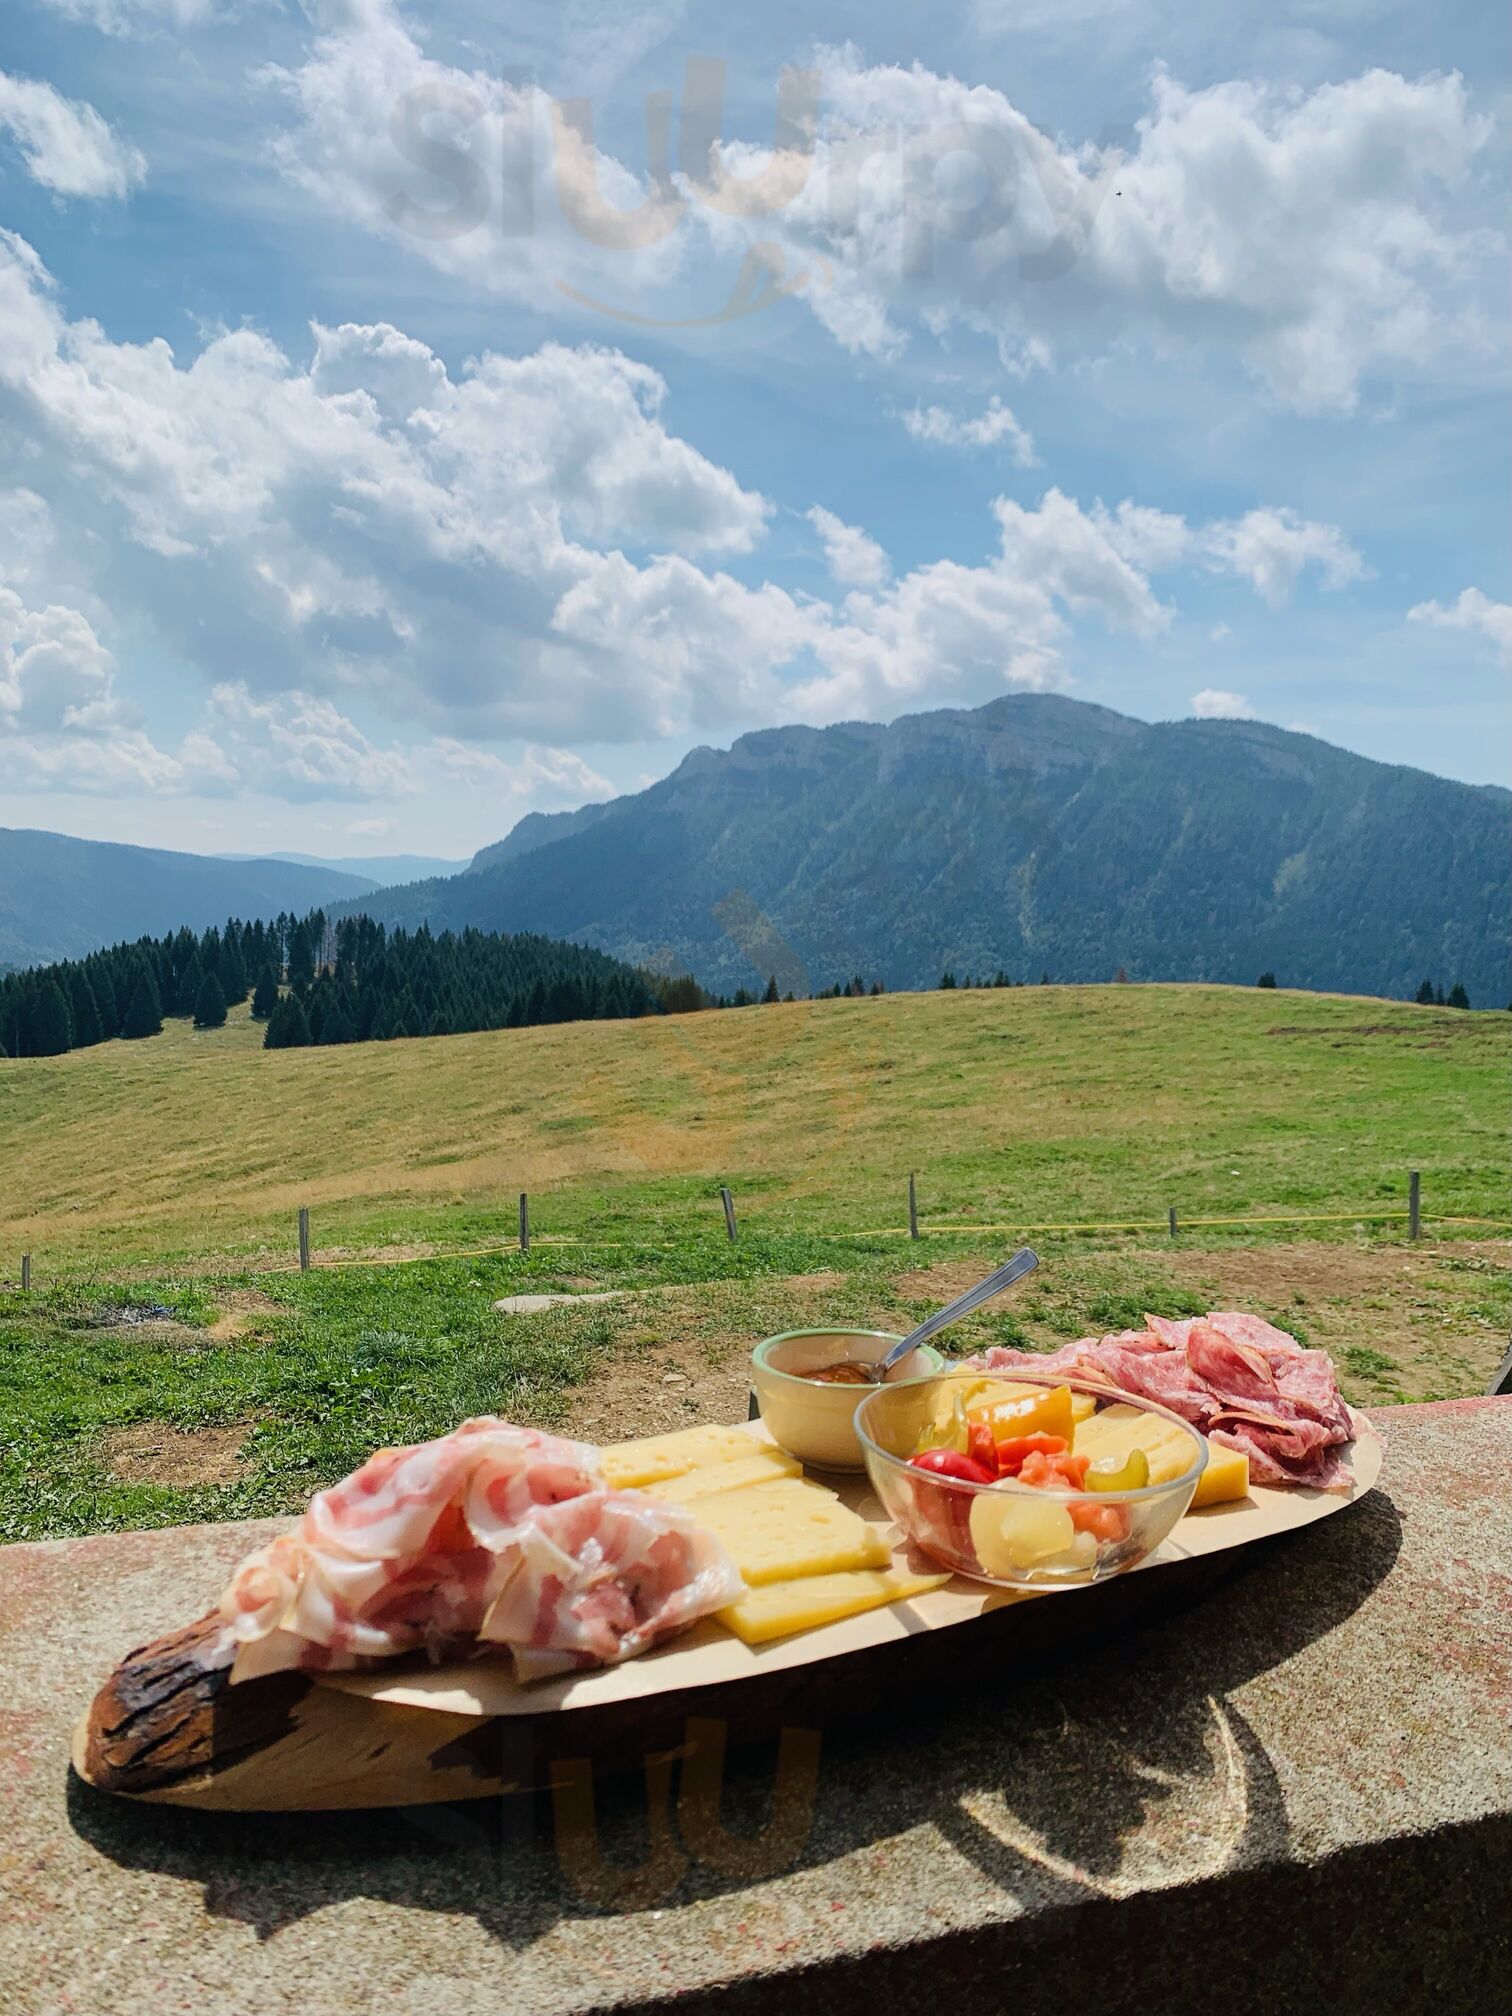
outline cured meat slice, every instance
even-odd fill
[[[628,1491],[594,1491],[540,1512],[519,1535],[515,1568],[481,1628],[481,1639],[513,1646],[523,1678],[574,1664],[618,1663],[744,1595],[744,1580],[716,1536],[700,1528],[688,1508]]]
[[[1231,1311],[1180,1319],[1147,1315],[1147,1330],[1078,1341],[1047,1354],[996,1346],[963,1364],[974,1369],[1058,1374],[1103,1381],[1128,1394],[1169,1408],[1217,1440],[1248,1454],[1256,1483],[1295,1483],[1328,1490],[1348,1489],[1350,1472],[1333,1451],[1353,1438],[1353,1426],[1327,1353],[1303,1348],[1295,1338],[1255,1315]]]
[[[484,1416],[433,1442],[378,1452],[347,1479],[316,1496],[294,1530],[257,1551],[238,1569],[219,1604],[240,1679],[291,1667],[351,1668],[421,1648],[438,1660],[472,1644],[514,1565],[517,1536],[540,1510],[591,1491],[602,1484],[596,1449]]]

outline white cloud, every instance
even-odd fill
[[[1290,597],[1301,574],[1310,566],[1318,569],[1324,589],[1340,589],[1369,576],[1364,561],[1338,528],[1304,519],[1289,509],[1261,508],[1210,529],[1205,542],[1212,564],[1248,582],[1272,606],[1282,606]]]
[[[0,132],[9,133],[32,180],[60,197],[123,198],[146,178],[146,161],[137,149],[121,140],[92,105],[66,98],[46,82],[22,78],[0,71]]]
[[[122,717],[113,690],[114,662],[85,616],[75,609],[54,604],[38,610],[28,609],[15,591],[0,585],[0,728],[38,729],[95,728],[112,725]]]
[[[130,538],[139,550],[111,574],[108,601],[119,649],[172,651],[214,690],[197,745],[163,757],[153,789],[188,789],[191,776],[283,796],[384,798],[444,771],[502,789],[497,760],[541,794],[594,795],[604,780],[562,768],[570,745],[713,733],[789,718],[825,720],[1067,683],[1066,646],[1080,620],[1151,638],[1172,620],[1155,578],[1195,565],[1223,567],[1273,597],[1311,565],[1337,586],[1362,566],[1340,534],[1273,507],[1205,526],[1133,500],[1087,508],[1054,487],[1033,504],[995,500],[996,548],[980,564],[928,559],[894,580],[877,542],[818,505],[809,514],[840,588],[833,597],[798,597],[771,580],[741,578],[710,561],[754,550],[772,507],[668,428],[662,378],[614,350],[549,344],[524,357],[483,354],[455,375],[431,349],[391,325],[318,327],[303,364],[251,328],[216,334],[184,361],[163,340],[119,345],[94,321],[68,321],[35,252],[0,233],[0,423],[32,451],[27,474],[67,495],[73,561]],[[379,746],[353,723],[369,711],[410,723],[402,747]],[[495,742],[531,744],[537,755],[468,762],[466,749]],[[84,663],[87,639],[59,635],[56,646]]]
[[[1246,696],[1228,690],[1208,688],[1194,694],[1190,702],[1193,715],[1200,719],[1234,719],[1247,720],[1256,718],[1254,709]]]
[[[436,738],[426,753],[431,765],[449,777],[480,788],[537,803],[575,805],[614,796],[614,786],[571,750],[528,744],[515,761],[450,738]]]
[[[315,799],[377,799],[415,789],[411,757],[399,750],[378,748],[329,701],[296,690],[265,702],[254,698],[243,683],[223,682],[212,690],[210,708],[211,732],[245,788],[297,801]]]
[[[937,404],[913,407],[902,416],[905,429],[913,438],[935,444],[970,449],[988,448],[1008,443],[1014,460],[1021,466],[1031,466],[1035,460],[1033,437],[998,396],[992,395],[984,412],[964,420]]]
[[[1237,356],[1279,402],[1306,411],[1351,409],[1365,378],[1453,370],[1487,349],[1477,290],[1487,288],[1494,247],[1487,236],[1457,228],[1451,200],[1491,135],[1456,74],[1409,79],[1380,69],[1300,95],[1233,80],[1193,91],[1157,71],[1150,104],[1127,149],[1067,146],[1041,135],[1003,93],[914,67],[867,67],[848,49],[823,57],[825,117],[814,172],[800,197],[773,223],[800,265],[805,250],[824,255],[843,282],[803,296],[847,349],[894,356],[917,321],[940,337],[957,324],[989,334],[1012,369],[1056,353],[1097,355],[1124,344],[1175,358],[1202,348]],[[977,184],[958,176],[955,202],[941,185],[952,156],[976,155]]]
[[[823,507],[813,506],[806,515],[822,540],[827,566],[834,580],[843,586],[878,587],[886,581],[890,572],[888,557],[880,545],[861,529],[851,526]]]
[[[28,580],[54,544],[54,524],[46,502],[29,488],[0,491],[0,572],[13,583]]]
[[[1412,607],[1408,613],[1408,620],[1423,622],[1439,627],[1466,631],[1484,638],[1505,654],[1512,655],[1512,604],[1494,602],[1476,587],[1466,587],[1452,604],[1445,605],[1436,601],[1426,601]]]

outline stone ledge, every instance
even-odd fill
[[[1512,1859],[1512,1400],[1381,1410],[1389,1447],[1383,1488],[1340,1516],[1269,1551],[1189,1611],[1031,1674],[962,1675],[956,1698],[820,1732],[812,1825],[754,1842],[770,1813],[773,1756],[729,1759],[716,1809],[671,1764],[592,1788],[551,1801],[302,1819],[200,1816],[115,1802],[68,1781],[67,1731],[94,1685],[126,1647],[194,1614],[227,1564],[267,1528],[194,1528],[0,1550],[0,1770],[9,1821],[0,1840],[0,1974],[18,2013],[341,2012],[374,2006],[425,2015],[664,2008],[888,2010],[929,1995],[955,2011],[1090,2009],[1164,2016],[1222,2005],[1350,2011],[1507,2006],[1512,1960],[1505,1900]]]

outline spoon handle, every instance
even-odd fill
[[[1038,1256],[1029,1248],[1023,1248],[979,1282],[929,1317],[898,1342],[875,1364],[875,1375],[879,1380],[914,1349],[950,1325],[970,1314],[1037,1267]]]

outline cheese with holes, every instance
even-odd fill
[[[663,1482],[709,1464],[749,1457],[760,1445],[739,1428],[716,1424],[706,1424],[666,1434],[608,1445],[600,1451],[606,1483],[613,1488],[631,1488]]]
[[[752,1453],[702,1465],[680,1476],[644,1487],[646,1495],[675,1503],[689,1503],[711,1494],[754,1484],[802,1476],[802,1466],[798,1460],[784,1451],[755,1444],[746,1437]]]
[[[1154,1485],[1171,1481],[1190,1468],[1195,1456],[1191,1434],[1177,1423],[1127,1404],[1114,1404],[1076,1427],[1074,1453],[1088,1455],[1095,1461],[1111,1460],[1122,1465],[1136,1447],[1144,1452],[1149,1464],[1149,1484]]]
[[[747,1582],[754,1586],[800,1577],[891,1565],[891,1550],[881,1536],[831,1492],[807,1481],[791,1478],[708,1494],[697,1501],[697,1524],[719,1537]]]
[[[774,1582],[751,1589],[743,1599],[716,1613],[718,1621],[747,1644],[757,1645],[935,1589],[951,1578],[945,1573],[915,1574],[899,1570],[860,1569]]]
[[[1211,1504],[1233,1501],[1245,1497],[1249,1489],[1249,1460],[1245,1452],[1209,1441],[1207,1464],[1198,1482],[1191,1504],[1192,1509]]]

